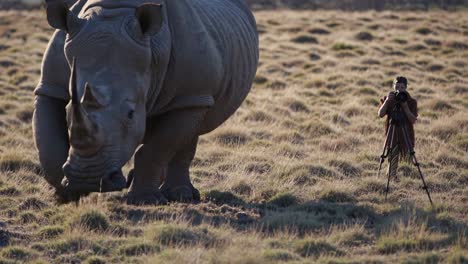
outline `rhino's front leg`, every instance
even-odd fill
[[[130,204],[138,205],[153,204],[157,205],[160,204],[166,204],[168,201],[159,190],[159,186],[161,185],[161,179],[166,173],[166,166],[155,162],[152,158],[151,153],[152,155],[151,145],[145,144],[139,149],[135,155],[135,160],[133,174],[133,180],[129,190],[127,201]]]
[[[33,131],[35,139],[35,143],[39,154],[39,159],[45,174],[45,178],[47,182],[57,189],[58,194],[61,194],[62,188],[61,182],[64,176],[63,174],[62,167],[66,160],[68,155],[69,146],[67,130],[66,116],[65,107],[68,102],[58,99],[40,95],[36,97],[34,114],[33,115]]]
[[[130,187],[128,195],[128,203],[133,204],[163,204],[167,203],[167,199],[159,189],[162,178],[166,178],[169,164],[177,153],[192,142],[197,136],[200,124],[206,112],[206,109],[191,108],[193,109],[180,110],[168,113],[156,119],[151,120],[147,127],[147,138],[142,146],[135,155],[135,161],[133,175],[133,181]]]

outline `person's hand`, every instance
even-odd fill
[[[395,93],[393,92],[389,92],[388,97],[387,95],[387,100],[390,101],[394,101],[395,99]]]

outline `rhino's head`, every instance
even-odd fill
[[[154,4],[144,4],[136,8],[112,8],[104,9],[100,7],[91,8],[79,18],[69,10],[62,0],[52,0],[47,2],[47,19],[52,27],[66,31],[65,55],[72,68],[70,82],[71,101],[67,108],[67,118],[71,146],[68,159],[63,167],[66,178],[64,182],[67,188],[79,193],[120,190],[125,187],[125,180],[122,174],[122,166],[130,160],[136,149],[142,141],[145,130],[146,109],[145,111],[146,95],[151,84],[151,60],[150,37],[158,32],[162,23],[162,6]]]

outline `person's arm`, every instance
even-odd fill
[[[395,95],[393,92],[390,92],[382,105],[379,109],[378,112],[378,116],[381,118],[383,118],[387,113],[388,108],[390,104],[394,101]]]
[[[407,102],[406,102],[402,104],[402,107],[406,116],[411,123],[414,124],[417,120],[417,114],[414,114],[410,109]]]

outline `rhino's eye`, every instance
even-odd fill
[[[131,110],[129,111],[127,117],[128,115],[128,119],[133,119],[134,117],[134,112],[136,111],[133,110]]]

